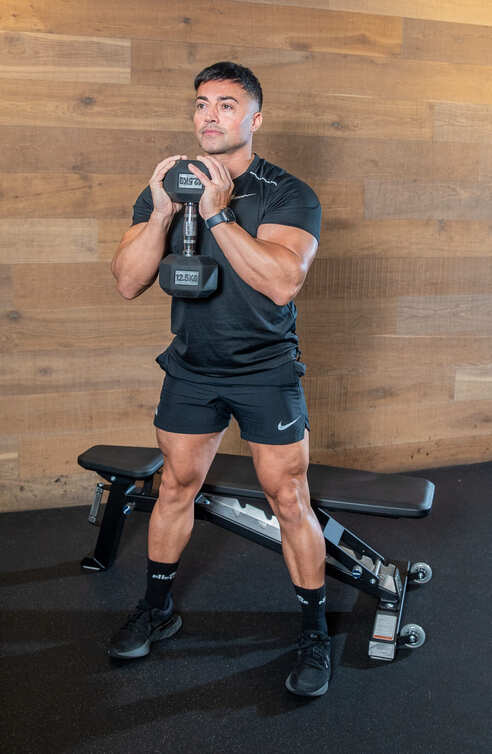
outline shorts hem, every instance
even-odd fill
[[[303,432],[301,436],[297,439],[292,440],[288,439],[283,441],[278,438],[273,439],[264,439],[266,438],[259,439],[256,437],[249,436],[245,433],[241,432],[240,436],[243,440],[259,444],[274,445],[288,445],[296,443],[302,441],[304,438],[306,428],[310,433],[310,427],[306,424]]]
[[[154,419],[153,425],[157,428],[167,432],[179,434],[207,434],[220,432],[227,428],[229,424],[214,428],[200,429],[185,427],[177,428],[169,426],[164,426],[160,424]]]

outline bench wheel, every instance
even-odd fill
[[[409,572],[409,581],[413,584],[424,584],[430,581],[432,577],[432,569],[430,565],[426,563],[422,562],[416,562],[411,565]]]
[[[407,648],[414,649],[423,645],[426,639],[426,635],[424,629],[420,626],[416,624],[406,624],[400,631],[399,637],[401,645]]]

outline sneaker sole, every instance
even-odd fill
[[[143,657],[149,654],[151,645],[154,642],[169,638],[179,631],[182,626],[182,619],[180,615],[173,615],[169,621],[161,628],[155,630],[151,635],[148,640],[138,647],[132,650],[125,652],[120,652],[113,648],[108,648],[108,653],[111,657],[121,659],[133,659]]]
[[[311,691],[303,691],[295,688],[291,683],[291,676],[289,675],[286,680],[285,683],[286,688],[292,693],[296,695],[307,697],[315,697],[324,695],[328,691],[329,681],[327,681],[319,688],[315,690]]]

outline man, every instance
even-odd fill
[[[252,152],[252,136],[261,126],[262,88],[251,70],[228,61],[205,68],[195,79],[196,96],[193,123],[201,154],[196,157],[208,167],[210,178],[192,164],[189,168],[205,186],[199,205],[199,246],[202,254],[214,257],[219,264],[221,280],[218,290],[207,299],[172,298],[172,330],[176,336],[169,348],[156,360],[167,371],[155,419],[158,443],[165,459],[160,490],[149,524],[147,590],[133,614],[111,641],[110,656],[130,659],[148,654],[152,642],[173,635],[182,625],[174,611],[171,588],[182,553],[190,537],[194,519],[194,500],[201,487],[233,413],[250,447],[258,479],[281,528],[283,555],[304,615],[296,663],[285,684],[292,693],[314,697],[327,692],[330,670],[330,646],[325,613],[325,545],[321,528],[312,510],[306,475],[309,459],[309,420],[299,376],[304,373],[295,332],[296,309],[292,301],[302,286],[318,247],[321,213],[318,198],[307,185]],[[133,226],[125,233],[111,265],[120,294],[131,300],[154,283],[163,255],[182,250],[182,207],[172,202],[163,187],[163,178],[178,159],[189,159],[187,155],[175,155],[160,162],[134,207]]]

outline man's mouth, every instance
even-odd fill
[[[215,129],[205,129],[202,131],[202,135],[221,134],[222,134],[222,132]]]

